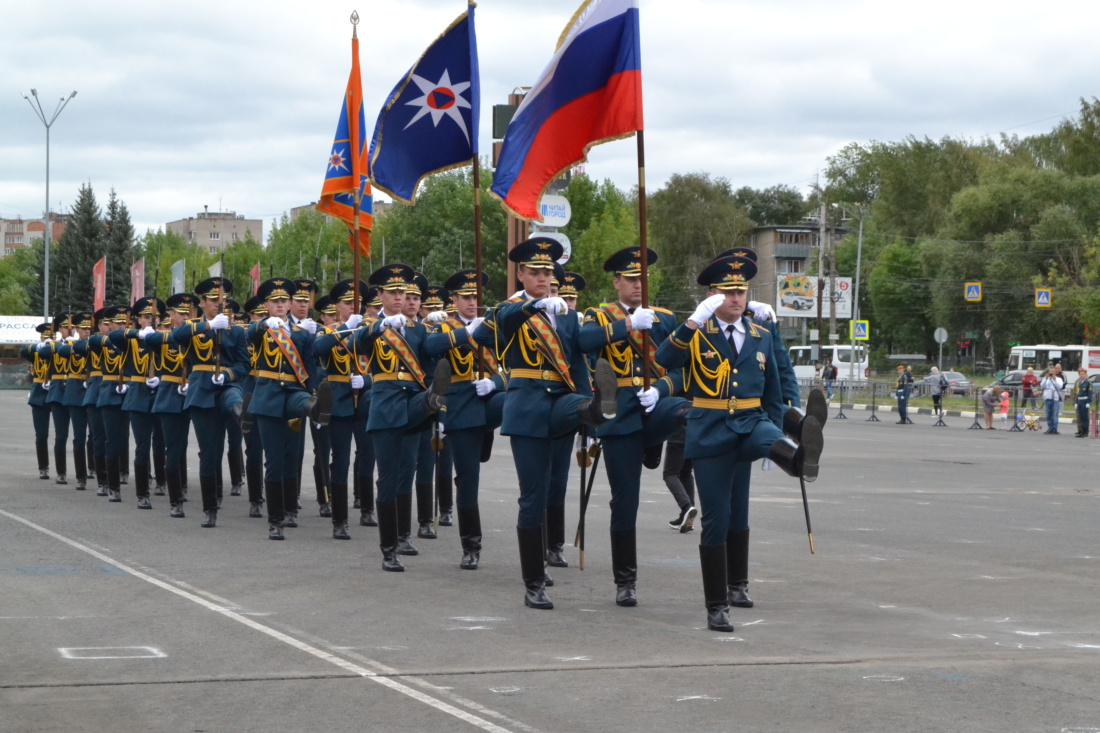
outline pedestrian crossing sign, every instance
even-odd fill
[[[853,340],[865,341],[869,340],[869,321],[865,320],[849,320],[850,328],[850,339]]]
[[[1039,308],[1051,308],[1051,289],[1035,289],[1035,306]]]
[[[965,300],[969,302],[980,302],[982,299],[982,283],[978,282],[969,282],[965,284]]]

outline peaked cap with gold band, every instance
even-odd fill
[[[257,296],[266,302],[267,300],[284,299],[290,299],[295,289],[295,283],[291,280],[286,278],[276,277],[263,282],[258,289]]]
[[[368,306],[381,308],[380,289],[377,287],[372,286],[367,289],[366,294],[363,298],[364,304]]]
[[[756,262],[758,261],[758,257],[755,251],[746,247],[736,247],[738,248],[729,249],[715,256],[712,261],[732,256],[741,256]]]
[[[318,285],[314,281],[307,279],[297,279],[293,281],[294,289],[291,296],[292,300],[303,301],[308,301],[312,304],[319,289]]]
[[[213,296],[217,296],[219,291],[225,295],[230,295],[233,291],[233,284],[230,279],[222,277],[211,277],[199,283],[195,288],[195,294],[202,298]]]
[[[243,311],[239,302],[231,298],[227,298],[224,307],[225,314],[230,315],[237,315]]]
[[[158,318],[163,318],[166,314],[166,307],[165,303],[157,298],[151,297],[143,297],[134,302],[132,309],[132,313],[139,316],[154,316]]]
[[[72,328],[72,313],[67,312],[56,314],[52,322],[52,327],[54,332],[58,331],[61,328]]]
[[[129,307],[124,305],[116,305],[106,307],[102,309],[100,319],[102,321],[121,323],[125,323],[129,318],[131,311]]]
[[[415,275],[414,270],[407,265],[398,263],[381,266],[368,279],[368,284],[376,286],[381,290],[399,290],[406,291],[413,280]]]
[[[199,299],[194,295],[190,293],[176,293],[169,297],[166,303],[166,307],[184,315],[190,315],[194,309],[198,307],[199,303]]]
[[[479,274],[475,269],[467,269],[457,272],[447,279],[443,287],[454,295],[475,295],[478,288],[479,279],[483,290],[488,287],[489,278],[487,274],[483,272]]]
[[[561,264],[557,262],[554,262],[552,270],[552,284],[556,287],[560,287],[561,283],[564,281],[565,271]]]
[[[54,331],[53,324],[49,322],[45,322],[37,325],[34,329],[40,334],[45,334],[52,337]]]
[[[587,283],[585,278],[578,273],[569,271],[565,271],[563,280],[559,286],[558,294],[563,297],[576,296],[586,288]]]
[[[317,299],[313,306],[314,310],[315,310],[322,314],[333,316],[337,314],[336,302],[330,295],[325,295]]]
[[[345,279],[335,284],[329,291],[328,296],[334,301],[352,302],[354,298],[354,279]],[[360,301],[363,302],[368,299],[369,286],[361,280],[359,282],[359,291]]]
[[[603,266],[604,271],[623,277],[639,277],[641,273],[641,265],[640,246],[628,246],[614,253],[606,260]],[[658,260],[657,252],[647,246],[647,267],[655,264]]]
[[[419,272],[414,272],[412,279],[410,280],[406,289],[406,295],[414,295],[422,298],[430,285],[426,276]]]
[[[700,274],[697,279],[697,283],[711,289],[722,291],[737,290],[747,290],[749,281],[756,275],[757,269],[756,263],[749,258],[738,256],[730,256],[712,261]]]
[[[536,236],[518,244],[507,254],[510,260],[518,264],[537,269],[552,269],[554,264],[564,255],[564,249],[561,243],[554,239]]]
[[[94,322],[93,315],[89,312],[80,312],[72,315],[74,328],[87,329],[91,330],[94,326]]]
[[[422,297],[422,305],[429,307],[438,307],[442,308],[450,298],[450,294],[443,286],[435,285],[429,285],[424,293]]]
[[[267,315],[266,301],[257,294],[248,300],[245,305],[245,312],[248,314]]]

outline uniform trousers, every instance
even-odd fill
[[[133,460],[134,466],[149,466],[153,427],[154,420],[151,413],[134,411],[127,411],[134,440],[134,447]]]
[[[86,408],[82,407],[71,407],[69,410],[69,416],[72,427],[73,440],[72,443],[74,455],[86,452],[86,446],[88,435],[88,417]],[[94,470],[94,466],[88,466],[86,470],[90,471]],[[82,465],[78,460],[75,464],[76,467]],[[77,475],[77,478],[86,478],[86,476]]]
[[[448,430],[445,434],[445,444],[452,457],[455,475],[454,480],[456,488],[456,505],[459,509],[478,506],[478,499],[481,462],[480,458],[486,427],[477,427],[452,431]]]
[[[285,447],[264,451],[264,465],[265,491],[267,503],[267,515],[270,523],[277,524],[283,521],[287,510],[297,511],[297,497],[293,498],[294,504],[286,505],[287,495],[283,485],[296,486],[294,473],[296,469],[295,454],[285,449],[297,444],[297,435],[290,429],[285,418],[274,418],[266,416],[255,416],[254,432],[257,428],[263,445]]]
[[[51,410],[49,406],[38,406],[32,405],[32,419],[36,443],[48,443],[49,433],[49,427],[51,419]]]
[[[264,457],[262,439],[258,428],[254,428],[244,435],[243,439],[244,443],[246,476],[253,476],[258,475],[262,477],[264,470]],[[262,479],[257,486],[251,479],[248,483],[250,503],[261,503],[264,499],[263,494]]]
[[[187,412],[181,413],[161,413],[156,415],[161,425],[166,449],[165,456],[165,469],[167,473],[180,476],[179,487],[183,484],[184,461],[188,445],[190,421]],[[170,496],[170,502],[176,504],[183,500],[181,496]],[[176,490],[176,482],[169,482],[168,486],[170,490]]]
[[[772,444],[782,437],[782,433],[770,420],[756,423],[752,433],[738,436],[729,449],[713,456],[695,457],[693,462],[701,510],[702,534],[700,544],[706,545],[724,544],[731,529],[744,529],[748,527],[749,473],[752,461],[768,456]]]
[[[88,423],[93,445],[93,457],[103,458],[106,454],[106,440],[104,423],[101,411],[98,407],[89,406],[85,408],[88,416]]]
[[[331,474],[330,462],[332,451],[332,437],[328,428],[310,421],[310,433],[313,446],[316,496],[318,504],[331,503],[331,485],[333,481]],[[329,483],[329,491],[326,492],[325,481]]]
[[[66,452],[69,433],[70,417],[70,408],[59,402],[49,403],[50,416],[51,414],[55,436],[55,440],[54,447],[55,455],[59,452],[63,454]],[[65,385],[59,382],[55,388],[60,389]],[[63,468],[62,466],[57,466],[60,474]]]
[[[330,484],[332,490],[331,501],[333,514],[332,519],[334,523],[346,522],[348,515],[347,497],[348,475],[351,462],[351,445],[353,437],[357,446],[369,443],[370,439],[366,432],[366,421],[356,415],[344,417],[332,417],[329,426],[322,428],[319,432],[324,434],[330,446],[331,454],[331,463],[329,468]]]
[[[105,457],[109,460],[120,460],[120,473],[122,468],[121,462],[128,442],[128,431],[125,417],[120,405],[108,405],[97,408],[103,423],[103,428],[105,448]]]
[[[378,472],[377,483],[377,502],[382,503],[395,502],[398,494],[411,494],[419,445],[419,432],[410,433],[402,429],[395,430],[375,430],[370,432],[374,447]]]

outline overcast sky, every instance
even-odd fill
[[[139,233],[208,208],[264,219],[264,234],[285,210],[317,200],[350,63],[350,12],[358,9],[364,96],[369,128],[389,90],[425,48],[465,7],[461,0],[287,0],[165,3],[146,0],[51,0],[47,3],[4,3],[4,41],[0,46],[0,217],[41,218],[45,193],[45,130],[20,95],[36,88],[50,114],[61,95],[79,91],[51,129],[50,199],[53,210],[69,211],[82,181],[91,181],[102,205],[112,187],[126,203]],[[1097,4],[1071,0],[1055,3],[926,0],[921,3],[704,0],[641,0],[648,189],[658,190],[672,173],[704,171],[756,189],[784,183],[806,191],[830,155],[849,142],[898,140],[909,134],[937,138],[1035,134],[1077,114],[1080,98],[1098,96]],[[533,83],[580,0],[481,0],[477,14],[482,94],[482,152],[490,151],[491,109],[515,87]],[[617,141],[592,150],[588,175],[628,188],[637,183],[634,141]]]

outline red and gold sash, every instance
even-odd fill
[[[288,332],[281,328],[268,328],[267,332],[270,338],[275,342],[287,363],[291,366],[297,378],[304,387],[308,383],[309,374],[299,353]]]
[[[422,388],[426,388],[426,379],[424,371],[417,358],[404,338],[396,329],[385,328],[380,338],[383,342],[391,348]]]
[[[534,315],[524,324],[535,336],[535,344],[537,349],[559,374],[564,382],[571,390],[577,391],[557,333],[544,313],[540,312]],[[562,317],[574,317],[571,312]]]
[[[652,337],[646,340],[648,347],[648,362],[654,375],[659,378],[665,375],[666,370],[657,363],[655,357],[657,345]],[[607,305],[602,308],[610,320],[620,320],[629,318],[629,313],[616,301]],[[643,353],[641,340],[639,336],[640,332],[636,332],[627,327],[627,340],[637,358],[641,359]]]

